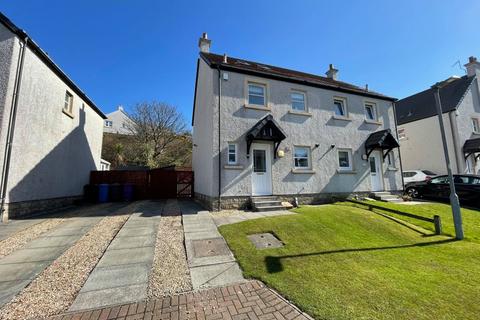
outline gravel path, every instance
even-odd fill
[[[10,254],[16,250],[22,247],[29,242],[38,237],[42,234],[63,223],[66,219],[51,219],[44,221],[27,228],[7,238],[0,242],[0,259]]]
[[[148,298],[157,298],[173,294],[192,290],[192,288],[189,271],[187,264],[184,243],[184,237],[181,216],[163,216],[160,220],[158,229],[154,259],[152,270],[149,279]]]
[[[45,317],[53,315],[67,310],[70,305],[93,269],[112,240],[127,220],[129,215],[123,214],[114,216],[105,217],[61,256],[56,260],[47,268],[18,295],[0,310],[0,319],[24,319]],[[129,212],[124,209],[122,212]]]

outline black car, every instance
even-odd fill
[[[408,183],[405,187],[405,192],[413,198],[421,198],[419,197],[445,200],[449,200],[450,192],[449,181],[447,175],[441,175],[433,178],[427,181]],[[467,204],[480,205],[480,175],[453,175],[456,192],[461,202]]]

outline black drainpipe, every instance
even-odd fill
[[[398,131],[397,124],[396,111],[395,102],[392,102],[393,111],[395,126],[395,130],[396,138],[399,144],[400,144],[400,141],[398,137]],[[402,164],[401,151],[401,147],[398,148],[401,175],[402,185],[402,190],[404,191],[405,186],[404,185],[403,168]]]
[[[221,97],[222,93],[221,82],[221,72],[219,67],[217,65],[218,77],[218,85],[219,89],[218,100],[218,211],[222,210],[221,209]]]
[[[3,166],[2,170],[1,185],[1,199],[0,210],[3,223],[8,221],[8,217],[5,217],[5,202],[10,165],[12,144],[14,135],[16,116],[18,104],[18,100],[22,77],[22,74],[24,62],[25,52],[28,41],[28,37],[26,37],[23,42],[20,42],[20,50],[19,59],[17,65],[16,75],[13,94],[12,101],[11,111],[9,117],[9,121],[7,131],[7,138],[4,153]]]

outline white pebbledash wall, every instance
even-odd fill
[[[60,199],[74,198],[82,195],[84,185],[89,183],[89,171],[98,169],[100,162],[102,139],[103,119],[60,78],[27,47],[25,54],[24,66],[19,97],[11,159],[6,202],[11,210],[22,207],[22,211],[34,211],[35,207],[24,206],[21,204],[33,201],[54,202]],[[0,24],[0,65],[9,71],[8,76],[0,75],[0,110],[2,114],[0,132],[0,161],[3,161],[4,150],[16,71],[20,47],[19,39]],[[62,112],[66,89],[73,95],[73,118]],[[5,67],[5,61],[9,67]]]
[[[272,182],[274,195],[368,192],[371,188],[368,162],[360,157],[365,154],[364,142],[371,133],[389,128],[395,137],[395,127],[393,109],[391,102],[280,81],[253,77],[228,71],[228,81],[222,80],[221,117],[221,192],[223,197],[251,196],[251,158],[247,160],[245,135],[260,119],[271,113],[288,137],[280,144],[280,149],[286,151],[283,158],[274,159],[272,165]],[[218,71],[210,69],[204,61],[200,59],[193,137],[194,141],[193,162],[195,177],[195,192],[212,197],[218,197]],[[269,111],[257,110],[246,108],[245,86],[248,80],[257,81],[267,84]],[[293,173],[293,149],[295,145],[309,146],[311,150],[311,157],[313,173]],[[385,161],[383,168],[385,190],[400,190],[402,186],[398,150],[394,150],[396,169],[388,168]],[[306,92],[306,100],[309,116],[288,113],[291,109],[289,95],[292,89]],[[353,155],[353,173],[338,173],[337,148],[351,148]],[[333,120],[333,98],[338,96],[346,98],[348,111],[351,121]],[[367,101],[376,103],[380,124],[369,124],[365,123],[364,104]],[[227,165],[227,147],[230,142],[238,144],[238,166],[231,170]],[[335,144],[336,148],[331,150],[331,144]]]

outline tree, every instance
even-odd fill
[[[190,162],[191,148],[191,136],[186,130],[186,123],[181,113],[173,106],[163,102],[152,101],[137,104],[130,116],[132,122],[129,128],[132,132],[138,144],[139,156],[145,164],[151,167],[157,167],[175,164],[178,165],[189,165],[184,162]]]

